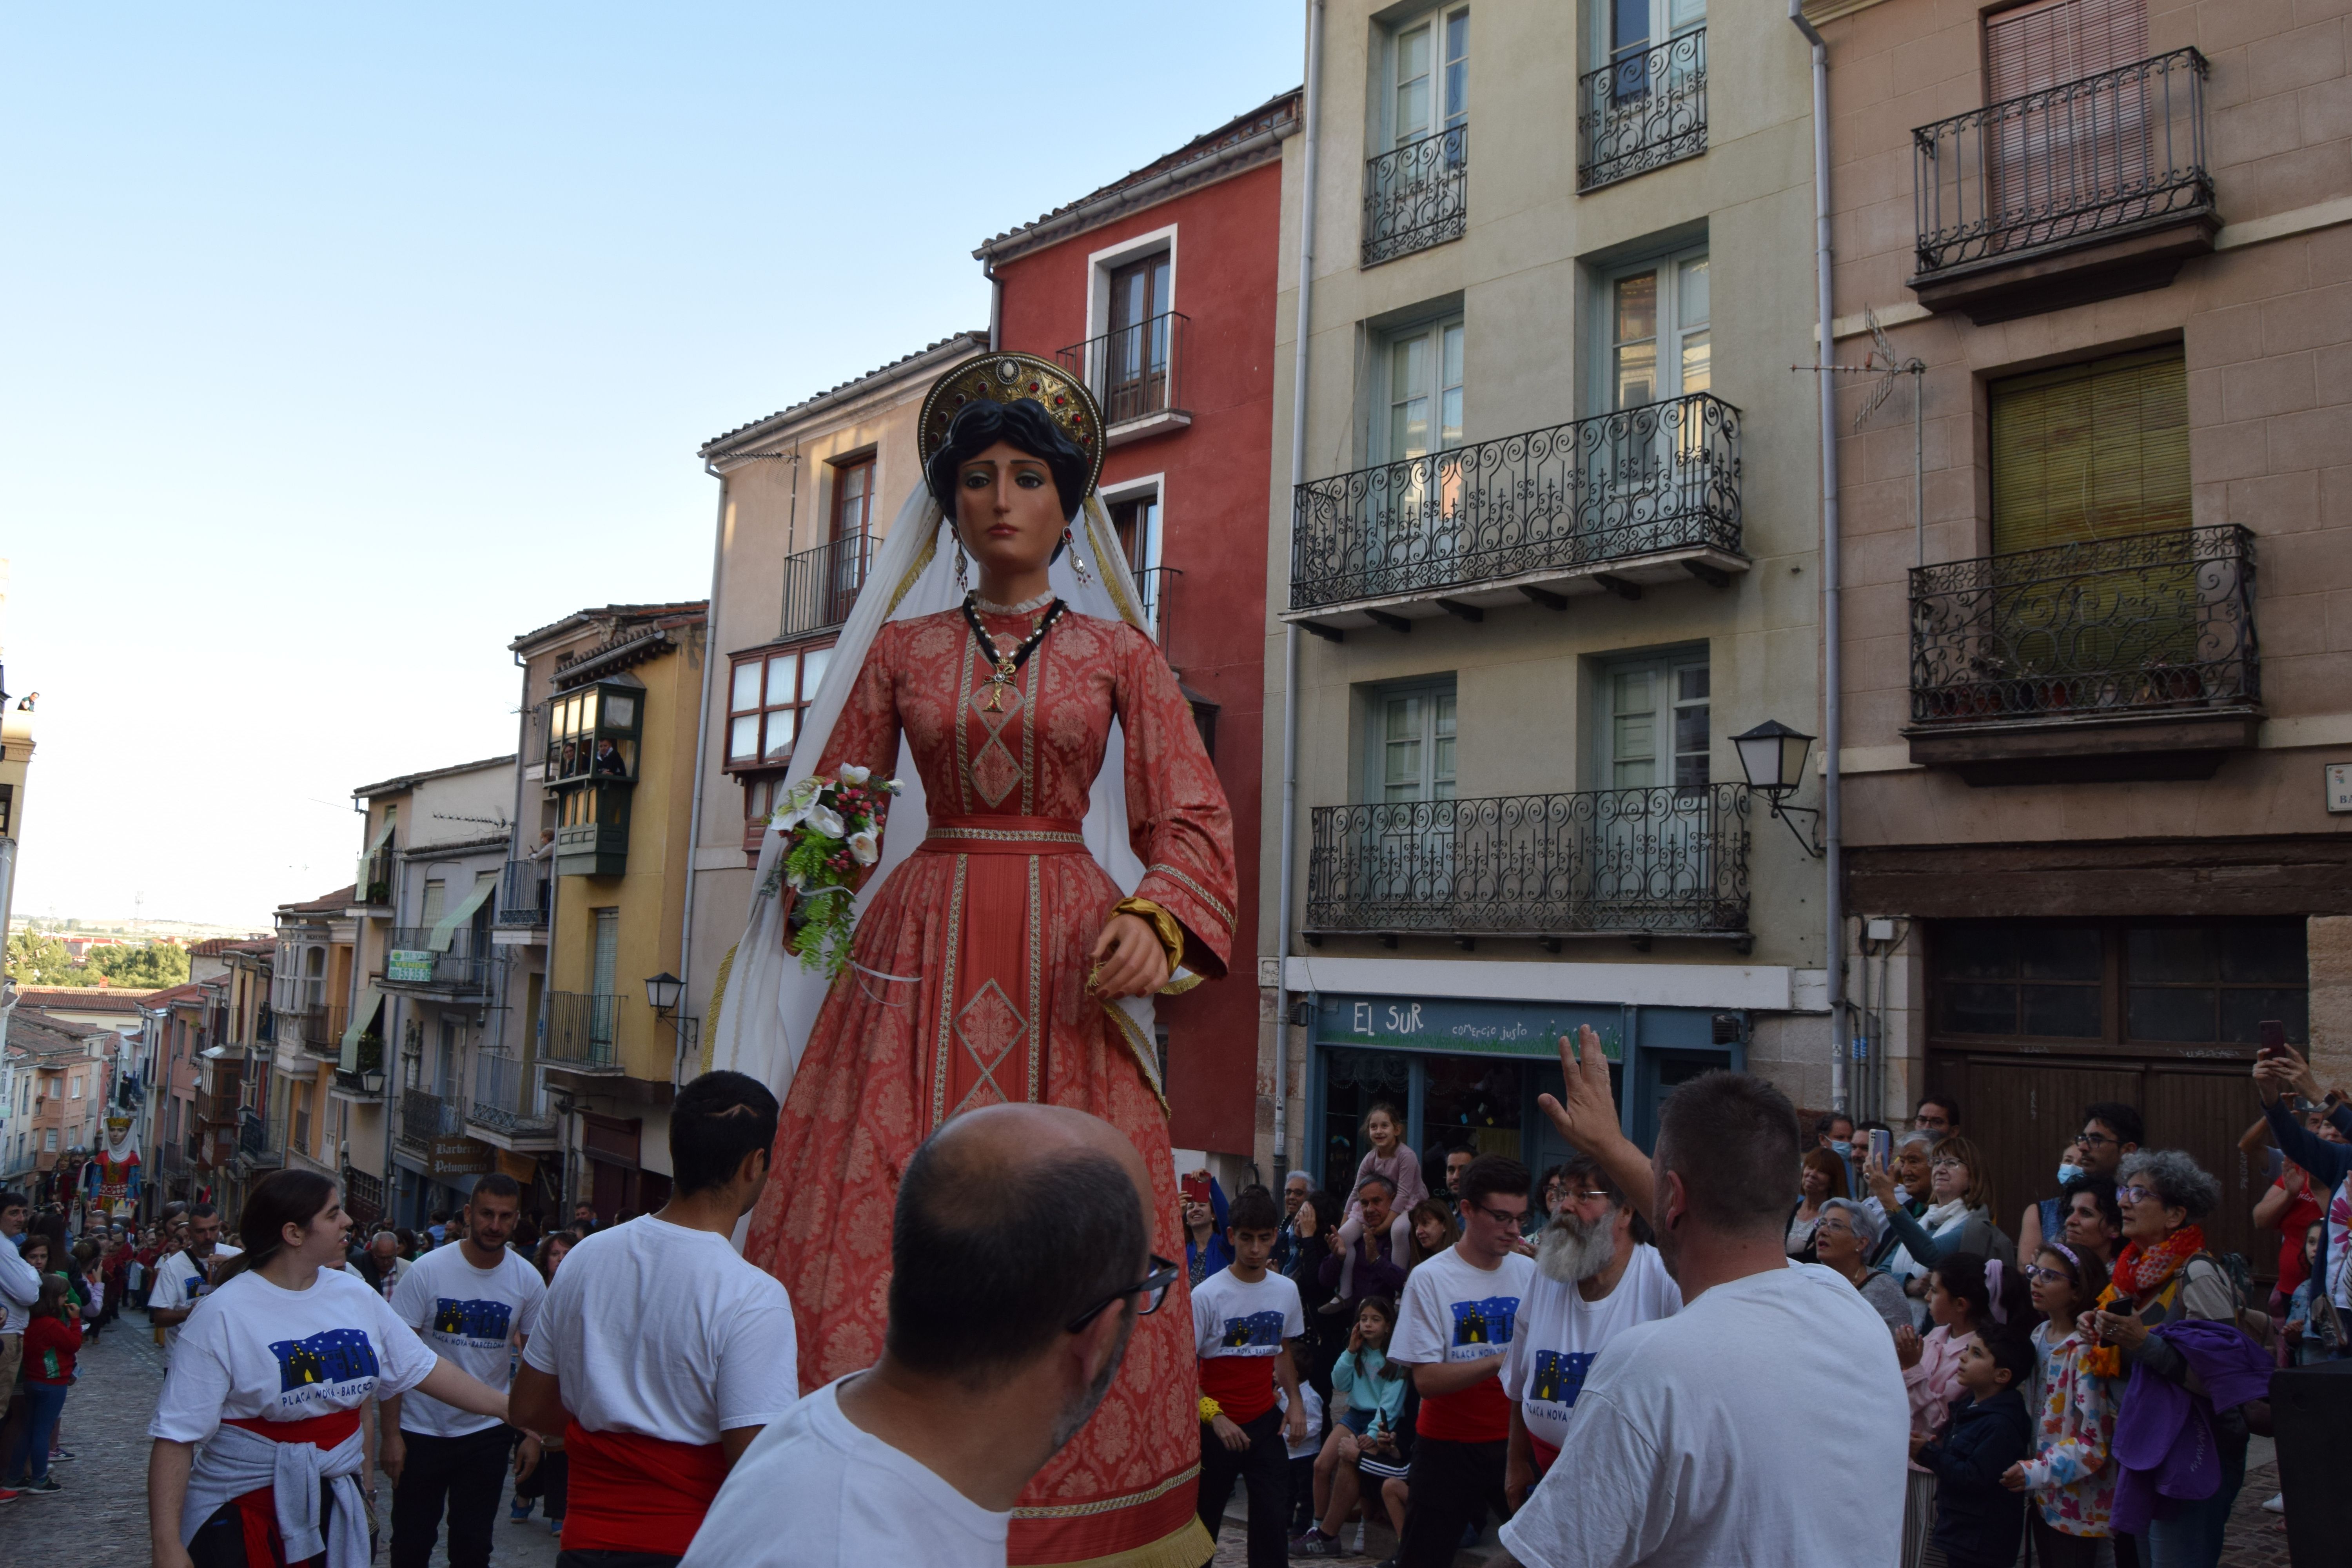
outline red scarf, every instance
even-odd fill
[[[338,1447],[362,1426],[362,1410],[357,1408],[290,1421],[272,1421],[260,1418],[229,1418],[223,1424],[238,1426],[276,1442],[303,1442],[329,1451]],[[277,1520],[274,1488],[264,1488],[233,1499],[233,1506],[237,1510],[247,1564],[267,1565],[285,1562],[284,1547]],[[303,1562],[323,1564],[327,1555],[323,1553]],[[322,1534],[330,1521],[321,1519]]]
[[[2152,1248],[2143,1248],[2136,1242],[2126,1244],[2116,1258],[2112,1276],[2116,1293],[2135,1297],[2159,1289],[2189,1258],[2205,1250],[2206,1241],[2200,1226],[2192,1224],[2182,1226]]]

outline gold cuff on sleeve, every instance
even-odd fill
[[[1153,928],[1166,952],[1171,972],[1181,964],[1185,938],[1183,929],[1172,913],[1152,900],[1139,897],[1129,897],[1120,900],[1115,908],[1114,914],[1130,914],[1142,919]]]

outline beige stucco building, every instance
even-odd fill
[[[1555,1035],[1591,1022],[1622,1062],[1624,1119],[1642,1136],[1675,1082],[1714,1065],[1761,1070],[1816,1108],[1829,1094],[1822,863],[1747,786],[1730,738],[1770,719],[1819,734],[1819,464],[1813,352],[1811,137],[1807,47],[1771,8],[1657,0],[1648,7],[1330,5],[1321,28],[1304,445],[1294,465],[1291,423],[1307,138],[1285,143],[1286,216],[1270,534],[1266,821],[1282,818],[1285,641],[1297,636],[1297,794],[1286,928],[1280,912],[1281,836],[1265,834],[1260,1159],[1286,1159],[1345,1185],[1367,1107],[1392,1100],[1426,1162],[1464,1142],[1546,1165],[1558,1152],[1534,1098],[1557,1079]],[[1288,1039],[1284,1151],[1275,1149],[1275,1036]],[[1810,778],[1788,804],[1819,805]]]
[[[1861,363],[1874,315],[1897,363],[1923,366],[1916,462],[1909,377],[1865,417],[1874,377],[1845,378],[1839,468],[1845,537],[1845,821],[1857,979],[1890,1048],[1872,1108],[1899,1115],[1925,1085],[1957,1094],[1990,1162],[2005,1224],[2041,1196],[2089,1100],[2139,1105],[2152,1142],[2186,1147],[2228,1182],[2213,1243],[2272,1265],[2245,1219],[2268,1176],[2232,1148],[2257,1109],[2246,1068],[2266,1018],[2314,1049],[2329,1083],[2352,1073],[2352,139],[2343,7],[2231,0],[2052,0],[2004,7],[1842,0],[1807,5],[1828,46],[1840,359]]]

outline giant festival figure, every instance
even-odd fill
[[[782,827],[767,831],[748,931],[719,972],[709,1064],[761,1075],[783,1100],[771,1182],[750,1220],[744,1255],[782,1279],[793,1300],[804,1392],[874,1363],[886,1322],[893,1205],[902,1167],[927,1133],[963,1109],[1013,1100],[1067,1105],[1104,1118],[1133,1139],[1150,1174],[1156,1255],[1182,1259],[1181,1213],[1151,1020],[1151,996],[1224,973],[1237,894],[1229,807],[1172,671],[1142,626],[1127,566],[1095,490],[1104,443],[1100,411],[1083,383],[1045,360],[994,353],[958,364],[926,397],[919,426],[925,480],[894,521],[795,746],[792,778],[835,778],[845,764],[898,780],[873,880],[860,889],[850,963],[832,980],[800,961]],[[1181,1269],[1162,1308],[1137,1320],[1123,1363],[1093,1419],[1031,1483],[1010,1526],[1010,1562],[1195,1568],[1213,1550],[1193,1515],[1199,1439],[1191,1310]]]

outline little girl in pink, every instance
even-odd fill
[[[1417,1154],[1402,1142],[1402,1119],[1392,1106],[1381,1101],[1370,1109],[1361,1125],[1362,1134],[1373,1147],[1361,1159],[1351,1187],[1345,1221],[1337,1233],[1342,1250],[1342,1267],[1335,1300],[1343,1303],[1353,1299],[1352,1279],[1357,1245],[1363,1234],[1361,1187],[1367,1176],[1380,1175],[1394,1187],[1390,1232],[1392,1259],[1406,1260],[1412,1234],[1410,1214],[1412,1206],[1429,1197]]]

